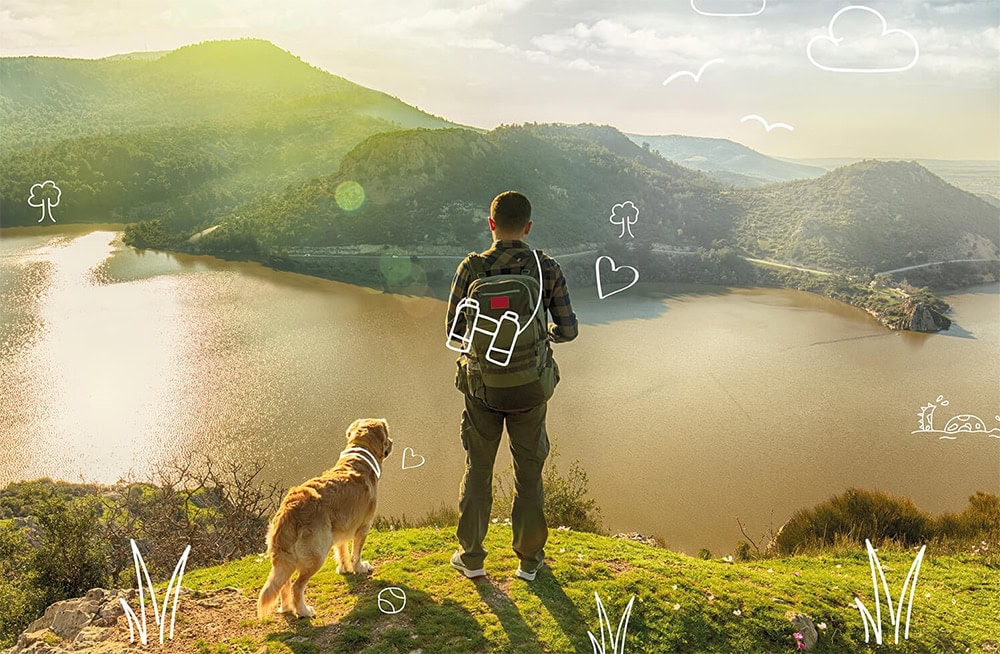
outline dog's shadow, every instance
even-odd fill
[[[332,599],[316,600],[317,619],[299,619],[290,614],[276,615],[277,629],[265,637],[267,641],[282,644],[297,654],[314,654],[322,652],[359,652],[374,646],[393,651],[411,651],[420,647],[426,652],[489,652],[492,644],[484,635],[484,629],[467,607],[448,599],[440,600],[408,585],[360,575],[321,575],[310,584],[345,583],[345,591]],[[534,630],[525,620],[519,608],[490,577],[467,581],[473,584],[481,600],[498,619],[511,644],[511,650],[520,654],[533,654],[547,651]],[[559,582],[547,568],[542,568],[537,580],[528,585],[529,592],[537,596],[554,617],[565,634],[576,633],[584,622],[573,603],[564,593]],[[334,621],[319,622],[323,617],[338,613],[334,605],[338,599],[356,602],[351,610]],[[397,588],[405,594],[405,605],[398,595],[386,589]],[[516,579],[513,583],[526,583]]]

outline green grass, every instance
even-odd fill
[[[221,647],[202,643],[202,652],[256,651],[265,645],[268,652],[456,652],[579,652],[594,654],[586,631],[599,635],[594,592],[599,593],[615,629],[630,596],[637,596],[627,630],[627,654],[674,652],[794,652],[795,644],[786,611],[800,612],[825,625],[815,652],[996,652],[1000,606],[1000,570],[973,553],[939,555],[929,548],[920,572],[910,626],[910,638],[897,645],[865,645],[863,624],[853,600],[855,591],[874,614],[871,578],[865,548],[843,548],[817,555],[727,563],[719,559],[702,560],[628,541],[580,532],[552,530],[546,549],[548,567],[530,584],[511,577],[517,561],[510,548],[511,528],[492,524],[486,543],[488,580],[469,581],[450,568],[448,560],[456,545],[453,528],[372,532],[365,547],[365,557],[377,567],[370,578],[337,575],[332,558],[310,584],[306,596],[318,613],[312,620],[293,620],[280,615],[266,620],[269,633],[258,641],[233,632]],[[267,559],[255,556],[186,574],[184,584],[199,591],[235,585],[254,598],[270,569]],[[879,554],[895,603],[916,551],[883,548]],[[377,605],[377,591],[388,586],[403,587],[408,598],[404,611],[394,615],[381,614]],[[893,635],[883,598],[883,629],[890,644]]]

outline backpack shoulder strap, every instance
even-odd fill
[[[541,249],[533,251],[537,258],[537,269],[534,276],[539,285],[539,293],[544,297],[545,289],[544,266],[546,256]],[[535,256],[531,256],[530,263],[535,263]]]
[[[545,259],[545,255],[541,249],[534,250],[534,252],[537,255],[538,259],[539,270],[537,272],[538,281],[543,288],[544,286],[544,280],[542,267],[544,263]],[[532,257],[531,261],[534,261],[534,257]]]
[[[466,260],[467,260],[469,269],[474,279],[479,279],[486,276],[486,272],[484,262],[481,256],[474,251],[469,253]]]

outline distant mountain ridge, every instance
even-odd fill
[[[829,270],[865,267],[878,271],[930,261],[957,258],[1000,258],[1000,211],[980,198],[951,185],[916,162],[867,160],[836,169],[817,179],[796,181],[738,192],[744,212],[735,226],[736,242],[747,251],[766,258]]]
[[[372,135],[345,156],[337,173],[318,178],[244,206],[226,221],[231,229],[262,236],[266,246],[330,245],[380,242],[399,245],[435,244],[462,247],[482,240],[489,202],[495,194],[515,187],[528,195],[538,218],[532,234],[550,247],[570,247],[614,238],[615,228],[609,221],[612,205],[630,199],[642,208],[642,217],[633,230],[636,237],[658,242],[709,243],[728,234],[737,206],[719,193],[719,184],[707,176],[674,164],[636,146],[615,129],[604,126],[527,125],[502,127],[483,134],[463,129],[398,131]],[[344,210],[335,202],[334,191],[343,182],[356,182],[365,189],[366,201],[358,210]]]
[[[592,247],[595,243],[623,242],[609,218],[614,205],[631,199],[641,211],[632,231],[638,244],[722,249],[734,245],[753,256],[835,271],[869,267],[878,271],[958,255],[996,256],[1000,239],[1000,212],[982,200],[951,185],[916,163],[865,161],[807,179],[740,188],[719,180],[721,170],[747,187],[764,179],[812,174],[819,170],[779,161],[722,138],[662,137],[659,148],[672,144],[715,172],[700,171],[676,162],[608,125],[525,124],[486,131],[461,127],[309,65],[266,41],[240,40],[190,45],[152,59],[65,60],[32,57],[0,59],[0,137],[0,204],[2,225],[37,225],[40,210],[26,202],[31,185],[52,178],[63,190],[55,214],[61,222],[155,222],[148,243],[170,242],[215,224],[221,226],[198,244],[257,254],[304,246],[326,247],[376,243],[465,249],[482,241],[488,203],[496,193],[516,187],[531,198],[538,220],[531,234],[547,247]],[[359,207],[343,202],[337,189],[359,187],[365,196]]]
[[[683,166],[704,171],[723,182],[743,189],[775,182],[821,177],[826,171],[820,167],[785,161],[764,155],[746,146],[727,139],[673,135],[658,136],[627,134],[629,138],[639,145],[648,144],[651,149],[658,152],[666,158]]]
[[[954,160],[932,159],[916,159],[915,161],[951,184],[978,196],[995,206],[1000,206],[1000,160]],[[784,161],[819,166],[827,170],[831,170],[858,162],[861,158],[818,158],[814,159],[781,159]]]
[[[377,132],[416,127],[451,127],[455,124],[421,111],[379,91],[366,88],[312,66],[267,41],[246,39],[189,45],[156,57],[129,56],[90,60],[31,57],[0,57],[0,170],[0,212],[4,225],[36,223],[37,215],[23,200],[32,184],[48,179],[56,181],[64,192],[58,214],[74,222],[139,220],[163,215],[190,226],[227,213],[253,196],[336,170],[342,156],[363,139]]]
[[[185,125],[204,120],[230,120],[235,116],[249,119],[262,112],[273,112],[277,102],[284,111],[295,110],[301,98],[325,105],[331,111],[366,108],[402,110],[398,127],[426,127],[455,126],[450,122],[415,109],[382,92],[363,87],[311,65],[265,40],[242,39],[226,41],[213,41],[182,47],[166,53],[133,53],[93,60],[40,57],[0,57],[0,146],[4,151],[74,136],[127,132],[149,125]],[[36,111],[45,111],[46,129],[29,135],[33,119]],[[65,133],[67,117],[73,121],[71,132]]]
[[[706,248],[735,244],[752,256],[834,271],[868,268],[879,271],[929,260],[1000,256],[1000,212],[977,197],[951,186],[916,163],[867,161],[833,171],[820,178],[774,184],[759,188],[729,190],[705,174],[684,168],[638,146],[609,126],[530,125],[503,127],[483,135],[462,129],[401,131],[373,135],[346,155],[337,174],[313,180],[241,209],[230,224],[248,234],[266,235],[266,247],[368,243],[461,245],[482,237],[487,205],[495,193],[517,187],[531,198],[538,219],[532,234],[549,247],[578,247],[615,240],[609,218],[613,204],[631,199],[641,211],[633,232],[640,242]],[[368,201],[357,211],[342,210],[333,199],[333,190],[348,180],[365,187]]]

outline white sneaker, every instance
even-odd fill
[[[484,569],[470,569],[464,566],[461,559],[461,555],[456,551],[452,556],[450,562],[453,568],[459,571],[469,578],[474,578],[486,576],[486,573]]]
[[[529,581],[535,580],[538,571],[541,567],[541,564],[532,571],[525,571],[519,566],[515,573],[516,577]]]

